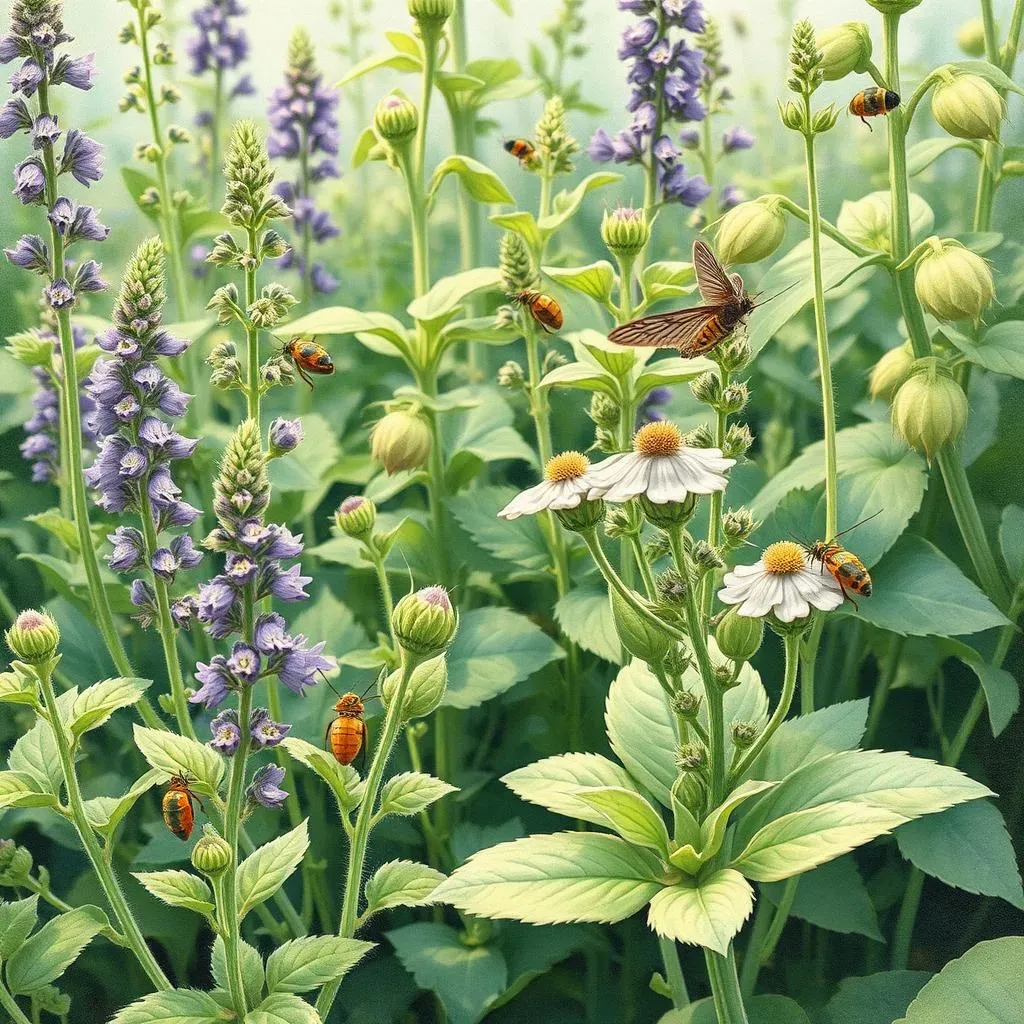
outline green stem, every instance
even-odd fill
[[[718,1019],[718,1024],[747,1024],[748,1019],[746,1014],[736,969],[734,950],[730,944],[728,954],[723,957],[705,948],[705,959]]]
[[[730,784],[739,781],[754,762],[786,717],[792,704],[796,689],[799,662],[800,636],[791,634],[784,637],[785,665],[783,686],[779,701],[767,725],[751,747],[745,753],[730,776]]]
[[[748,942],[741,966],[740,977],[740,985],[743,996],[748,999],[754,993],[761,964],[761,954],[772,919],[772,907],[762,894],[757,902],[752,926],[750,930]]]
[[[59,425],[59,502],[62,516],[72,522],[74,518],[73,503],[73,497],[70,479],[70,456],[69,427],[67,421],[64,394],[64,384],[62,380],[54,383],[58,395]]]
[[[763,943],[756,957],[756,963],[758,967],[764,965],[771,958],[780,939],[795,900],[800,876],[793,876],[786,880],[786,884],[778,903]]]
[[[636,256],[617,254],[616,258],[619,269],[619,313],[618,318],[621,324],[633,319],[634,307],[633,271],[636,264]]]
[[[393,699],[389,702],[382,731],[368,773],[363,797],[359,807],[351,841],[338,934],[343,937],[354,937],[367,847],[374,810],[386,766],[390,758],[401,723],[401,715],[405,694],[418,660],[407,651],[403,651],[402,675]],[[326,1019],[336,997],[340,982],[332,982],[322,989],[315,1006],[321,1018]]]
[[[924,873],[912,865],[906,885],[894,933],[891,956],[892,970],[907,970],[913,931],[924,883]]]
[[[28,1017],[22,1012],[13,996],[2,982],[0,982],[0,1006],[10,1015],[11,1019],[14,1024],[32,1024]]]
[[[867,750],[871,748],[880,725],[883,711],[886,705],[891,687],[899,665],[903,647],[904,638],[893,634],[884,663],[881,668],[871,704],[864,737],[863,745]]]
[[[110,864],[101,848],[86,814],[74,762],[74,752],[56,698],[52,682],[52,670],[40,666],[36,671],[52,733],[54,737],[64,779],[69,811],[76,831],[125,938],[149,979],[157,990],[170,990],[172,986],[149,949]]]
[[[710,495],[707,543],[713,551],[717,550],[721,540],[721,524],[724,496],[724,491],[718,490]],[[716,572],[712,570],[707,573],[702,586],[701,602],[702,612],[706,618],[710,617],[715,587]],[[728,414],[720,409],[716,412],[715,433],[715,446],[721,451],[724,447],[728,418]],[[730,384],[730,372],[720,365],[719,372],[722,390]]]
[[[668,984],[671,992],[674,1009],[680,1009],[688,1005],[690,1000],[678,953],[678,948],[674,940],[659,936],[659,946]]]
[[[878,252],[860,245],[849,238],[833,224],[819,215],[818,221],[821,233],[827,236],[859,256],[879,256]],[[808,225],[810,224],[810,213],[785,196],[776,195],[771,197],[779,203],[780,207]]]
[[[208,170],[209,175],[208,200],[207,206],[211,209],[215,207],[217,195],[217,184],[220,173],[220,150],[222,123],[224,108],[224,70],[217,66],[215,71],[214,84],[214,98],[210,129],[211,135],[210,162]]]
[[[247,377],[246,389],[247,415],[256,425],[260,432],[260,411],[261,393],[259,371],[259,329],[247,319],[245,327],[247,355],[246,371]],[[245,309],[249,309],[256,298],[256,266],[245,269],[244,283]],[[255,255],[257,251],[257,240],[255,231],[250,228],[247,232],[247,247],[250,254]]]
[[[824,616],[816,615],[813,620],[811,628],[801,647],[801,714],[808,714],[815,710],[816,703],[815,696],[815,688],[817,657],[824,626]]]

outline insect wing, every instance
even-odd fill
[[[742,277],[737,273],[733,273],[728,275],[730,281],[736,295],[742,297],[745,292],[745,286]]]
[[[721,305],[742,294],[742,279],[737,275],[729,276],[706,244],[697,239],[693,245],[693,261],[699,290],[706,303],[712,306]],[[735,286],[739,281],[739,289]]]
[[[617,344],[629,346],[644,346],[662,348],[676,347],[689,350],[700,336],[705,326],[719,311],[719,307],[709,305],[648,316],[615,328],[609,335],[609,339]]]

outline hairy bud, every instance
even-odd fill
[[[786,222],[779,196],[769,195],[739,205],[727,212],[718,225],[716,240],[719,257],[727,264],[731,265],[757,262],[771,256],[781,244],[785,236]]]
[[[621,206],[611,211],[605,211],[601,225],[601,236],[604,243],[613,255],[626,259],[633,258],[643,250],[650,239],[651,229],[644,210]]]
[[[735,608],[729,608],[721,617],[715,630],[715,638],[722,655],[736,662],[745,662],[750,660],[760,647],[763,640],[763,621],[759,618],[739,615]]]
[[[730,733],[734,746],[741,750],[749,749],[755,742],[760,732],[760,727],[756,722],[748,721],[733,721],[730,726]]]
[[[374,425],[370,438],[371,455],[382,463],[389,476],[402,470],[417,469],[426,464],[432,448],[432,436],[429,424],[420,413],[400,409],[388,413]]]
[[[949,134],[962,139],[998,141],[1001,123],[1006,114],[1006,104],[994,87],[981,77],[957,72],[949,68],[940,68],[935,73],[939,79],[933,90],[931,98],[931,109],[936,122]]]
[[[986,260],[953,239],[940,239],[934,236],[928,239],[928,247],[915,266],[915,288],[918,298],[928,311],[938,319],[947,322],[970,320],[977,323],[995,295],[992,272]]]
[[[401,717],[402,721],[425,717],[433,712],[439,705],[444,695],[447,683],[447,659],[442,655],[421,663],[413,669],[402,702]],[[386,709],[395,698],[399,688],[402,674],[401,670],[396,670],[386,677],[381,687],[381,699]]]
[[[453,608],[447,591],[442,586],[430,586],[408,594],[398,601],[392,615],[392,624],[398,641],[405,650],[420,655],[431,655],[440,653],[449,645],[458,627],[458,616]]]
[[[339,530],[351,537],[358,539],[364,539],[371,534],[376,523],[376,506],[372,501],[362,496],[356,495],[344,499],[335,513],[335,522]]]
[[[968,400],[961,386],[953,377],[949,368],[936,357],[926,357],[915,361],[907,379],[896,392],[892,406],[892,418],[895,429],[910,446],[923,453],[929,460],[944,446],[955,442],[962,432],[968,418]]]
[[[5,633],[6,644],[18,659],[32,665],[41,665],[50,661],[56,653],[60,640],[60,631],[55,620],[46,611],[26,610],[19,613],[11,627]]]
[[[374,112],[374,127],[379,137],[395,147],[404,145],[411,141],[417,130],[419,121],[419,114],[415,105],[402,94],[397,92],[386,96],[378,102]]]
[[[852,73],[862,74],[866,72],[872,56],[872,43],[868,26],[862,22],[847,22],[840,25],[830,27],[818,35],[817,42],[822,54],[822,63],[821,68],[825,81],[835,81],[841,79]]]
[[[876,363],[872,369],[869,379],[869,391],[872,398],[884,398],[889,399],[909,376],[915,359],[912,346],[909,341],[885,353]]]
[[[203,826],[203,835],[198,841],[192,851],[191,862],[196,869],[211,878],[220,877],[232,864],[232,853],[230,845],[221,837],[211,825],[207,824]]]

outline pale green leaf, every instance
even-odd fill
[[[776,783],[772,781],[749,780],[742,783],[727,796],[725,800],[710,813],[701,825],[701,845],[700,850],[701,858],[705,863],[715,856],[723,845],[726,830],[732,813],[745,801],[773,787]]]
[[[32,705],[38,702],[37,687],[29,677],[13,671],[0,673],[0,702]]]
[[[387,68],[406,73],[418,72],[422,67],[422,61],[416,57],[402,52],[385,52],[371,55],[351,67],[340,80],[336,83],[335,88],[340,89],[361,77],[376,70]]]
[[[503,562],[512,563],[532,572],[546,572],[551,564],[551,555],[536,516],[523,516],[511,521],[498,520],[496,513],[513,499],[518,492],[509,486],[478,487],[450,499],[448,505],[461,526],[479,546]]]
[[[579,646],[616,665],[622,665],[623,652],[616,628],[606,585],[602,583],[583,583],[568,590],[555,604],[554,614],[562,633]]]
[[[30,522],[42,528],[54,537],[70,552],[75,553],[79,552],[79,543],[77,527],[74,521],[65,517],[55,510],[50,510],[46,512],[24,516],[25,521]]]
[[[49,723],[40,718],[33,726],[16,741],[8,757],[8,769],[33,778],[37,790],[59,796],[64,784],[64,776],[56,743]],[[77,688],[73,688],[58,696],[57,703],[62,716],[65,720],[77,696]]]
[[[23,807],[55,807],[58,801],[56,795],[43,790],[35,777],[24,772],[8,771],[0,771],[0,809]]]
[[[212,915],[215,909],[212,893],[208,885],[202,878],[186,870],[172,869],[153,872],[132,872],[133,876],[156,898],[170,905],[180,907],[205,915]]]
[[[942,137],[924,139],[910,147],[907,152],[907,174],[912,177],[920,173],[930,166],[933,162],[946,153],[958,148],[967,149],[980,156],[981,150],[977,142],[944,136]]]
[[[330,753],[300,738],[289,736],[284,739],[281,744],[291,756],[309,768],[328,783],[343,811],[348,812],[356,808],[363,797],[364,786],[357,771],[350,765],[341,765]]]
[[[545,275],[558,284],[587,296],[603,304],[608,304],[617,278],[614,269],[605,259],[586,266],[574,267],[562,267],[546,266],[542,268]]]
[[[1018,379],[1024,379],[1024,321],[1014,320],[998,323],[987,329],[979,340],[975,341],[956,331],[944,330],[943,334],[951,341],[967,360],[993,372],[1014,377]]]
[[[314,1007],[296,995],[288,993],[275,993],[270,995],[255,1009],[246,1014],[243,1024],[321,1024],[321,1019]]]
[[[539,230],[533,214],[527,211],[517,211],[509,213],[492,214],[489,219],[495,225],[505,230],[514,232],[520,235],[532,251],[538,249],[542,243]]]
[[[157,769],[148,769],[121,797],[97,797],[83,802],[91,824],[108,839],[120,823],[141,796],[154,786],[167,779],[165,774]]]
[[[1012,91],[1019,94],[1024,95],[1024,89],[999,68],[986,60],[964,60],[953,62],[943,67],[952,68],[964,74],[980,76],[999,91]]]
[[[105,915],[95,907],[83,906],[58,916],[49,921],[15,951],[6,965],[7,988],[16,995],[29,993],[54,981],[75,961],[81,951],[106,925]]]
[[[588,176],[570,191],[562,191],[555,196],[552,204],[553,212],[539,221],[538,226],[544,236],[549,237],[575,215],[587,194],[592,191],[621,181],[623,176],[615,172],[599,171]]]
[[[458,788],[430,775],[419,772],[404,772],[391,777],[382,787],[378,816],[393,814],[401,816],[415,815],[451,792],[457,792]]]
[[[175,775],[184,774],[194,781],[193,788],[206,795],[216,794],[223,777],[224,769],[224,759],[212,748],[195,740],[166,731],[147,728],[136,724],[134,728],[135,743],[149,764],[163,773],[166,780]]]
[[[724,956],[734,935],[739,931],[753,908],[753,890],[739,872],[729,868],[722,868],[698,880],[685,881],[662,889],[651,899],[647,923],[658,935],[688,944],[703,946]]]
[[[460,155],[452,155],[441,162],[434,171],[427,189],[427,196],[432,199],[447,176],[453,174],[458,176],[462,185],[472,198],[481,203],[496,204],[513,204],[515,200],[499,176],[485,165],[476,160]]]
[[[73,734],[76,738],[88,731],[104,724],[115,710],[133,705],[139,700],[152,681],[147,679],[131,678],[112,678],[94,684],[81,692],[72,707],[70,726]]]
[[[999,538],[1002,555],[1011,580],[1015,585],[1024,579],[1024,507],[1012,504],[1004,508],[1001,517],[999,531]]]
[[[416,320],[429,324],[451,314],[457,309],[471,296],[481,291],[497,289],[500,285],[502,276],[498,267],[479,267],[442,278],[436,282],[427,294],[415,299],[407,308],[409,315]]]
[[[691,263],[679,261],[659,261],[646,266],[641,275],[641,286],[646,302],[651,303],[664,299],[680,298],[691,293],[695,287],[695,273]]]
[[[667,357],[648,362],[634,371],[636,377],[633,389],[637,397],[644,397],[654,388],[668,386],[690,381],[704,373],[716,371],[716,363],[703,357],[684,358],[678,357]]]
[[[259,951],[244,941],[239,942],[239,957],[243,988],[249,1006],[260,1002],[265,980],[263,961]],[[211,968],[214,979],[220,988],[226,990],[230,988],[224,940],[221,936],[217,936],[214,941],[211,959]]]
[[[9,902],[0,901],[0,959],[9,959],[15,951],[19,949],[31,932],[37,920],[38,894],[33,894],[25,899]]]
[[[599,823],[609,826],[629,843],[654,850],[663,857],[667,857],[669,844],[668,832],[660,815],[645,798],[635,791],[630,783],[630,788],[614,787],[604,787],[582,790],[574,798],[598,811],[605,819]]]
[[[616,385],[614,377],[602,368],[585,363],[575,362],[556,367],[548,372],[541,380],[540,386],[544,388],[559,387],[590,391],[600,391],[611,396],[615,393]]]
[[[213,1024],[222,1019],[222,1008],[208,993],[189,989],[174,990],[151,993],[132,1003],[118,1012],[109,1024]]]
[[[309,843],[307,824],[305,820],[292,830],[258,848],[239,865],[236,875],[236,885],[240,919],[244,917],[250,910],[272,896],[292,873],[307,851]]]
[[[277,327],[274,332],[281,337],[300,334],[323,335],[334,335],[353,334],[366,344],[368,339],[378,339],[380,343],[368,345],[382,354],[396,356],[407,349],[407,335],[404,324],[387,314],[378,312],[365,312],[342,306],[334,306],[320,309]]]
[[[337,936],[317,936],[300,938],[284,943],[271,953],[266,964],[266,985],[269,993],[282,992],[296,993],[309,991],[341,978],[373,948],[373,943]]]
[[[366,916],[390,908],[401,906],[421,906],[431,902],[432,893],[446,877],[443,873],[429,866],[411,861],[398,860],[385,863],[367,880],[364,892],[367,904]]]

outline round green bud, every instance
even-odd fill
[[[759,618],[738,615],[736,607],[730,607],[719,620],[715,633],[715,638],[722,655],[736,662],[748,662],[756,653],[763,642],[763,621]]]
[[[817,46],[822,54],[821,68],[825,80],[834,81],[841,79],[852,73],[865,73],[872,56],[872,42],[868,26],[862,22],[848,22],[825,29],[816,35]]]
[[[704,746],[698,743],[686,743],[677,748],[674,758],[677,769],[682,773],[689,773],[699,771],[707,765],[707,752]]]
[[[416,133],[420,116],[415,105],[401,94],[393,93],[381,99],[376,106],[374,113],[374,127],[380,137],[394,146],[408,143]]]
[[[11,651],[22,661],[32,665],[39,665],[51,660],[56,653],[60,638],[60,631],[54,619],[46,611],[26,610],[19,613],[14,623],[5,633],[5,640]]]
[[[958,138],[973,140],[998,140],[1001,124],[1006,114],[1006,104],[995,88],[980,76],[959,73],[947,68],[940,68],[935,73],[939,79],[932,92],[931,101],[932,114],[936,121],[947,133]]]
[[[694,398],[703,404],[715,406],[721,399],[722,390],[718,375],[712,371],[706,371],[690,381],[690,389]]]
[[[656,593],[659,601],[666,605],[680,605],[685,599],[687,592],[687,584],[681,574],[674,568],[670,568],[658,576],[655,582]]]
[[[894,428],[910,446],[926,455],[929,460],[944,446],[955,443],[964,429],[968,415],[968,400],[961,386],[953,377],[951,370],[938,357],[926,357],[915,361],[910,374],[895,394],[892,406],[892,417]]]
[[[385,415],[373,427],[370,437],[371,455],[382,464],[389,475],[404,470],[418,469],[426,464],[432,448],[432,436],[429,424],[422,415],[406,410],[396,410]]]
[[[191,862],[195,868],[210,878],[218,877],[230,867],[232,862],[232,853],[231,848],[227,841],[221,837],[211,825],[207,824],[203,828],[203,834],[194,847],[191,856]]]
[[[605,513],[605,505],[602,499],[581,501],[576,508],[555,510],[556,515],[563,527],[570,531],[580,533],[593,528],[603,521]]]
[[[612,587],[610,593],[611,608],[616,630],[623,647],[633,656],[648,663],[661,664],[674,643],[667,633],[653,624],[647,617],[642,615]]]
[[[881,357],[872,369],[869,380],[869,391],[872,398],[884,398],[889,399],[908,377],[915,359],[912,346],[909,341],[902,345],[890,350]]]
[[[730,726],[730,732],[733,743],[736,748],[743,750],[750,748],[756,740],[760,732],[760,728],[756,722],[748,721],[733,721]]]
[[[393,610],[392,625],[399,643],[405,650],[418,655],[433,655],[442,652],[452,640],[458,627],[458,618],[445,587],[435,585],[420,589],[401,598]]]
[[[642,494],[638,499],[639,506],[647,520],[652,524],[663,529],[686,524],[693,517],[697,502],[697,495],[688,493],[684,502],[667,502],[660,504],[651,501],[646,494]]]
[[[868,4],[883,14],[897,14],[901,15],[907,13],[917,7],[923,0],[867,0]]]
[[[30,874],[33,864],[33,859],[29,850],[16,844],[13,840],[2,839],[0,843],[0,884],[10,886],[21,886]]]
[[[684,689],[674,694],[671,701],[672,710],[678,716],[689,719],[695,719],[698,715],[703,699],[703,695],[691,690]]]
[[[722,528],[723,534],[730,546],[738,545],[748,538],[758,524],[755,519],[753,514],[747,507],[742,507],[736,510],[728,510],[722,517]]]
[[[680,774],[673,786],[672,791],[673,803],[677,802],[688,809],[699,822],[703,820],[707,807],[707,783],[700,772],[687,771]]]
[[[962,52],[971,57],[982,57],[985,53],[985,36],[983,20],[979,17],[971,20],[961,25],[957,32],[956,42]]]
[[[362,539],[370,535],[374,528],[376,521],[376,506],[372,501],[362,496],[357,495],[346,498],[340,505],[335,514],[335,521],[338,528],[348,536],[358,539]]]
[[[418,23],[439,27],[450,18],[454,10],[454,0],[408,0],[408,12]]]
[[[771,256],[783,241],[787,227],[779,196],[770,195],[740,204],[726,213],[719,223],[716,238],[718,254],[723,263],[731,265],[757,262]]]
[[[602,219],[601,236],[604,243],[612,254],[624,258],[634,257],[642,251],[650,239],[651,229],[644,210],[620,206],[614,210],[605,212]]]
[[[444,656],[439,656],[419,664],[413,670],[403,698],[401,716],[402,721],[425,717],[434,711],[439,706],[445,692],[447,681],[447,664]],[[401,681],[402,670],[396,670],[387,676],[381,687],[381,699],[386,709],[395,698]]]
[[[784,126],[792,130],[799,131],[803,131],[805,127],[805,118],[803,110],[791,101],[787,101],[784,105],[780,104],[779,109],[781,119]]]
[[[955,240],[933,237],[928,240],[928,248],[918,260],[915,269],[915,289],[918,298],[927,311],[943,322],[970,320],[977,323],[995,295],[992,271],[987,261]]]
[[[837,220],[837,228],[852,240],[875,251],[889,253],[891,248],[891,200],[889,191],[878,191],[869,194],[856,201],[847,200],[842,203]],[[931,231],[934,221],[934,215],[929,205],[917,193],[909,193],[909,211],[912,235],[919,238]]]

